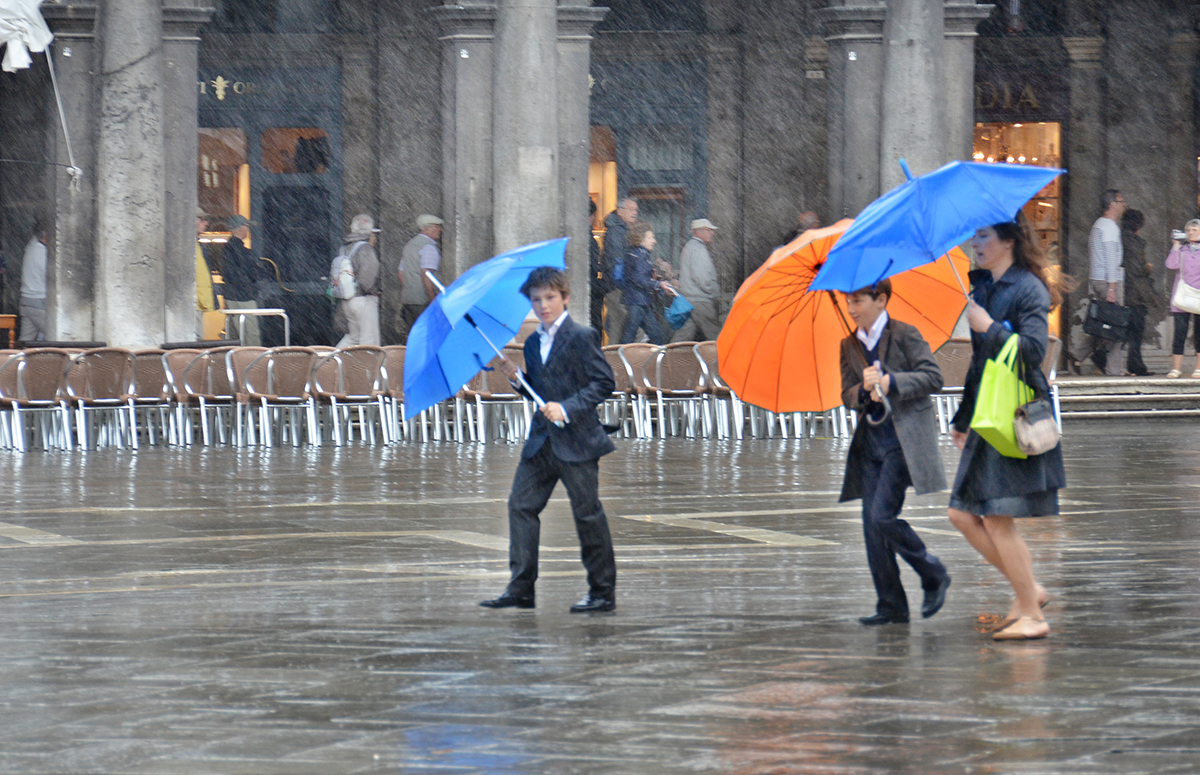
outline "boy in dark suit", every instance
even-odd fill
[[[528,298],[541,325],[524,343],[527,382],[547,403],[536,413],[515,475],[509,502],[511,580],[503,594],[479,605],[490,608],[534,608],[540,526],[539,516],[560,479],[567,490],[581,547],[582,560],[587,572],[589,592],[569,610],[573,613],[612,611],[615,607],[615,560],[606,515],[598,496],[598,459],[615,448],[597,414],[597,406],[610,395],[614,387],[613,374],[601,350],[599,333],[595,329],[575,323],[565,311],[570,291],[565,273],[549,266],[533,270],[519,291]],[[518,369],[511,361],[502,358],[499,368],[516,384]]]
[[[889,318],[886,308],[892,292],[889,279],[847,295],[847,308],[858,329],[841,342],[841,369],[844,405],[858,412],[859,419],[848,456],[841,501],[863,498],[862,513],[867,556],[877,594],[876,612],[859,620],[865,626],[909,622],[909,610],[896,559],[897,553],[919,574],[925,594],[921,612],[924,618],[932,617],[942,607],[951,579],[942,563],[930,553],[910,525],[899,517],[908,485],[921,495],[947,488],[939,451],[934,409],[929,396],[942,388],[943,377],[926,341],[914,326]],[[892,409],[885,418],[882,396],[886,396]]]

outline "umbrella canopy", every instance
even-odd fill
[[[721,379],[744,401],[772,411],[827,411],[841,404],[840,341],[853,331],[853,324],[845,313],[844,298],[832,291],[812,292],[809,285],[853,221],[843,220],[829,227],[805,232],[791,243],[778,249],[741,285],[717,342]],[[948,340],[967,302],[955,279],[952,264],[965,275],[970,259],[958,248],[936,262],[892,277],[893,294],[887,308],[890,316],[918,327],[934,351]]]
[[[1013,219],[1022,205],[1065,170],[1054,168],[970,162],[952,162],[930,173],[911,179],[873,202],[855,219],[854,224],[831,251],[825,264],[811,285],[813,290],[840,290],[848,292],[872,285],[879,280],[935,260],[972,236],[976,229]]]
[[[0,0],[0,46],[7,46],[1,65],[4,72],[12,72],[30,67],[32,62],[30,52],[43,52],[52,40],[53,36],[38,9],[42,0]]]
[[[518,291],[530,272],[539,267],[548,266],[564,269],[567,237],[515,248],[469,269],[432,301],[413,326],[408,338],[404,368],[405,414],[412,416],[453,395],[496,355],[489,340],[500,348],[515,336],[530,309],[529,301]]]

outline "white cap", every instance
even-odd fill
[[[353,217],[350,224],[350,233],[355,234],[368,234],[375,230],[373,218],[369,214],[361,213]]]
[[[705,228],[715,230],[718,228],[712,222],[705,218],[702,218],[691,221],[690,228],[693,231],[698,229]]]
[[[416,218],[416,224],[419,231],[434,225],[440,226],[443,224],[443,220],[435,216],[428,214],[422,214]]]

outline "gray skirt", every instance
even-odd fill
[[[951,492],[950,508],[980,516],[1040,517],[1057,515],[1059,511],[1058,490],[1052,489],[981,499],[973,494],[972,477],[995,477],[1000,475],[1007,461],[973,430],[969,434]],[[1060,456],[1062,451],[1058,448],[1052,452]]]

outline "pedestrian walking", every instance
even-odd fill
[[[716,270],[708,248],[714,239],[717,227],[708,219],[702,218],[691,221],[692,237],[686,242],[680,254],[679,291],[693,306],[689,319],[676,331],[671,341],[698,341],[715,340],[720,332],[718,309],[719,288]]]
[[[401,285],[401,314],[403,329],[402,340],[407,341],[408,335],[419,316],[438,293],[438,289],[425,273],[430,272],[437,276],[440,270],[441,253],[438,244],[443,232],[443,220],[427,213],[416,218],[418,233],[405,244],[398,270],[398,278]]]
[[[564,271],[544,266],[531,272],[519,291],[528,298],[540,325],[524,342],[525,380],[547,403],[536,413],[515,474],[508,503],[510,536],[510,582],[501,596],[479,603],[486,608],[535,608],[535,583],[537,579],[540,516],[559,480],[563,483],[569,498],[588,579],[588,593],[568,610],[574,614],[615,610],[616,565],[607,518],[598,495],[598,459],[616,449],[598,418],[597,406],[609,397],[614,387],[613,374],[602,352],[598,330],[573,322],[566,308],[569,298],[569,284]],[[500,368],[517,388],[518,367],[507,359],[500,360]]]
[[[24,251],[22,266],[22,278],[19,303],[20,325],[19,340],[23,342],[45,341],[47,337],[46,307],[47,293],[47,270],[48,254],[46,244],[47,232],[40,222],[34,225],[30,239]]]
[[[1124,291],[1123,248],[1119,222],[1127,206],[1123,195],[1117,189],[1107,189],[1101,197],[1102,215],[1095,221],[1089,234],[1088,248],[1090,272],[1089,290],[1092,299],[1124,305]],[[1090,358],[1099,372],[1109,376],[1120,376],[1124,374],[1119,353],[1123,343],[1087,335],[1081,348],[1073,353],[1072,365],[1077,373],[1081,371],[1082,362]]]
[[[1129,312],[1129,337],[1127,341],[1126,375],[1143,377],[1154,375],[1145,365],[1141,351],[1144,335],[1145,322],[1149,309],[1156,304],[1153,279],[1153,267],[1146,259],[1146,243],[1139,233],[1144,224],[1144,215],[1140,210],[1127,209],[1121,218],[1122,238],[1122,262],[1125,278],[1125,302]]]
[[[992,636],[997,640],[1045,638],[1050,629],[1041,612],[1048,593],[1035,579],[1030,553],[1017,528],[1015,519],[1058,514],[1058,490],[1066,484],[1060,443],[1046,453],[1023,459],[1003,456],[970,427],[986,361],[996,356],[1010,336],[1019,335],[1019,355],[1026,382],[1042,396],[1049,394],[1049,384],[1040,368],[1048,345],[1048,314],[1052,305],[1061,302],[1060,289],[1048,279],[1048,264],[1020,215],[1021,222],[1000,223],[977,230],[972,242],[979,269],[970,273],[972,292],[967,314],[971,331],[972,355],[959,408],[953,420],[952,441],[963,452],[950,497],[949,519],[980,554],[1006,577],[1017,597]]]
[[[653,309],[655,295],[660,292],[670,292],[671,288],[667,281],[660,281],[653,278],[652,252],[657,243],[655,235],[649,224],[639,220],[629,229],[628,238],[630,247],[623,261],[624,273],[622,302],[627,312],[624,330],[620,339],[621,345],[635,341],[639,327],[643,330],[651,342],[658,345],[665,343],[665,336]]]
[[[1196,355],[1196,364],[1191,376],[1200,380],[1200,315],[1181,308],[1176,303],[1176,295],[1182,282],[1194,289],[1200,289],[1200,219],[1192,219],[1185,226],[1186,240],[1175,240],[1174,245],[1166,261],[1166,268],[1176,270],[1176,277],[1172,287],[1170,311],[1173,317],[1172,368],[1166,377],[1175,379],[1182,376],[1184,350],[1190,322],[1193,328],[1193,345]]]
[[[352,218],[349,234],[345,237],[339,256],[348,256],[354,280],[354,296],[339,300],[340,313],[347,323],[347,332],[337,344],[338,349],[359,345],[372,345],[377,346],[381,344],[379,303],[382,284],[380,261],[375,251],[377,235],[373,219],[369,214],[361,213]]]
[[[924,595],[921,613],[927,619],[941,610],[951,578],[940,560],[928,552],[922,540],[905,520],[899,518],[907,489],[911,484],[919,494],[941,491],[947,486],[938,446],[938,433],[931,395],[943,386],[942,372],[927,343],[916,327],[889,317],[886,308],[892,294],[892,283],[886,278],[874,285],[847,295],[847,308],[858,330],[841,341],[840,352],[843,402],[859,416],[849,451],[840,502],[862,498],[862,516],[867,557],[877,596],[875,613],[858,619],[865,626],[909,622],[909,608],[895,555],[899,554],[920,577]],[[891,411],[887,411],[880,397],[887,396]]]
[[[626,319],[626,308],[622,301],[623,289],[623,261],[629,247],[627,237],[629,228],[637,222],[639,211],[638,201],[632,197],[625,197],[619,201],[616,210],[608,214],[604,220],[605,229],[602,262],[610,284],[607,288],[604,301],[605,307],[605,330],[610,344],[619,342],[624,331]]]

